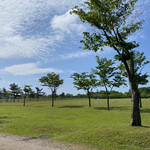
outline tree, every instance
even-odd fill
[[[4,99],[5,101],[7,98],[7,92],[6,88],[3,88],[2,91]]]
[[[134,7],[137,1],[138,0],[86,0],[80,9],[77,5],[74,7],[71,13],[73,13],[77,14],[80,18],[82,22],[88,22],[91,26],[91,27],[95,29],[93,33],[85,32],[83,33],[84,37],[82,41],[81,42],[85,45],[84,49],[92,50],[96,52],[101,48],[103,51],[102,47],[107,46],[111,47],[116,53],[115,57],[116,55],[117,60],[121,61],[125,67],[128,76],[132,97],[132,112],[131,125],[134,126],[141,126],[141,120],[139,104],[139,97],[140,97],[138,88],[135,77],[134,63],[133,59],[134,49],[138,47],[140,45],[135,42],[137,41],[129,41],[128,38],[131,34],[135,33],[137,30],[142,28],[143,19],[142,21],[136,21],[135,17],[137,17],[139,13],[133,13]]]
[[[96,58],[98,66],[96,66],[96,69],[93,69],[93,73],[99,76],[100,79],[99,84],[99,85],[104,87],[106,92],[107,100],[107,110],[109,110],[109,96],[112,91],[114,87],[119,87],[124,84],[125,86],[125,80],[119,73],[118,71],[117,73],[117,68],[113,66],[115,62],[110,59],[111,60],[107,60],[107,58],[102,58],[100,59],[97,55]]]
[[[31,98],[34,98],[35,97],[35,93],[32,89],[30,84],[29,88],[29,92],[28,95],[30,99],[30,103],[31,102]]]
[[[150,63],[150,61],[146,61],[146,57],[144,56],[144,52],[141,52],[141,54],[138,50],[137,52],[135,51],[133,56],[134,62],[134,66],[135,78],[137,85],[137,86],[142,85],[144,85],[148,83],[149,82],[147,78],[150,76],[146,73],[142,74],[142,71],[145,65],[148,65],[146,64]],[[125,72],[125,68],[123,64],[121,62],[120,65],[117,67],[120,69],[120,73],[125,77],[127,78],[128,76],[126,70]],[[139,102],[140,108],[142,108],[141,95],[139,97]]]
[[[40,89],[39,87],[35,87],[36,89],[36,97],[38,102],[39,97],[42,95],[43,95],[42,92],[43,88]]]
[[[58,88],[62,83],[63,85],[63,81],[65,80],[61,79],[60,80],[60,75],[59,74],[55,74],[53,71],[52,73],[48,73],[47,76],[44,76],[39,79],[40,82],[44,84],[41,86],[47,86],[51,89],[52,95],[52,107],[54,107],[54,101],[56,94],[56,92]]]
[[[24,101],[23,106],[25,106],[26,102],[26,97],[29,96],[30,90],[30,85],[25,85],[23,89],[24,93]]]
[[[75,86],[77,89],[77,90],[84,89],[82,90],[86,91],[87,94],[89,99],[89,107],[91,107],[91,95],[93,88],[95,88],[97,85],[97,80],[96,80],[94,75],[92,74],[88,74],[85,72],[84,72],[80,74],[76,73],[75,73],[70,77],[74,79],[74,82],[73,82]]]
[[[63,100],[65,97],[65,93],[63,91],[60,95],[60,96]]]
[[[14,101],[13,99],[14,103],[17,96],[20,91],[20,86],[19,88],[18,84],[12,83],[8,86],[10,86],[10,89],[14,99]]]

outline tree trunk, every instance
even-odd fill
[[[54,94],[52,92],[52,107],[54,107]]]
[[[108,92],[106,92],[107,98],[107,110],[109,110],[109,97]]]
[[[106,92],[107,102],[107,110],[109,110],[109,97],[108,90],[105,84],[104,84]]]
[[[24,96],[24,101],[23,105],[25,108],[25,104],[26,100],[25,102],[26,98]]]
[[[134,126],[141,126],[141,118],[140,114],[139,101],[139,93],[138,88],[137,89],[135,84],[133,84],[135,83],[130,81],[130,86],[132,86],[131,90],[132,98],[132,116],[131,125]]]
[[[90,95],[91,95],[89,91],[88,92],[89,103],[89,107],[91,107],[91,99]]]
[[[134,126],[141,126],[141,121],[140,110],[139,105],[140,95],[137,84],[136,83],[134,71],[134,64],[133,60],[130,60],[130,68],[129,81],[131,90],[132,100],[132,112],[131,125]]]

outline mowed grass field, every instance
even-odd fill
[[[107,111],[106,106],[106,100],[96,100],[92,99],[92,108],[88,108],[88,99],[70,99],[66,100],[56,100],[54,109],[51,106],[51,101],[47,101],[31,102],[26,103],[26,107],[25,108],[21,102],[8,102],[10,103],[2,102],[0,104],[0,132],[5,133],[21,135],[25,136],[34,137],[48,136],[52,137],[50,140],[60,141],[79,145],[83,145],[91,148],[95,148],[107,150],[118,150],[122,149],[131,150],[150,150],[150,99],[142,99],[143,104],[143,108],[141,110],[142,123],[143,127],[130,127],[131,117],[131,99],[110,99],[110,111]]]

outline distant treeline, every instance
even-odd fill
[[[79,94],[75,95],[67,93],[65,95],[64,91],[63,93],[59,94],[60,95],[56,94],[56,98],[58,99],[62,99],[62,100],[66,98],[87,98],[87,94],[86,93],[84,94]],[[116,91],[113,90],[109,95],[110,98],[131,98],[131,93],[129,89],[129,91],[124,93]],[[91,98],[98,99],[105,99],[106,97],[106,92],[102,90],[101,91],[93,92],[92,91]],[[9,91],[1,90],[0,93],[0,99],[4,99],[8,100],[9,98],[9,100],[13,99],[13,93]],[[140,94],[141,94],[141,98],[150,98],[150,87],[141,87],[143,88],[139,88]],[[28,93],[27,98],[31,99],[35,99],[36,98],[37,100],[37,93],[33,92],[29,94]],[[52,96],[51,95],[47,95],[44,93],[45,94],[38,95],[38,98],[52,98]],[[16,94],[16,99],[24,98],[24,94],[20,92],[17,96]]]
[[[116,91],[113,90],[110,94],[109,97],[112,98],[131,98],[131,93],[129,89],[129,91],[124,93]],[[75,95],[71,94],[67,93],[68,94],[63,93],[59,95],[57,95],[57,97],[62,98],[87,98],[87,94],[86,93],[84,94],[78,94],[74,96]],[[141,87],[143,88],[139,88],[140,94],[141,94],[141,98],[150,98],[150,87]],[[106,92],[102,90],[101,91],[93,92],[92,91],[91,98],[99,99],[103,99],[106,98]],[[51,95],[47,96],[50,97],[51,97]]]

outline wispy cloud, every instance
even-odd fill
[[[63,71],[58,69],[50,68],[40,68],[38,67],[38,63],[26,63],[28,64],[23,64],[15,65],[4,68],[3,72],[12,73],[10,74],[23,76],[26,75],[30,75],[37,74],[48,73],[53,72],[58,73],[62,73]]]
[[[53,16],[56,14],[60,14],[63,13],[69,9],[73,4],[77,4],[78,0],[73,1],[63,0],[56,0],[58,1],[52,0],[22,0],[4,0],[0,0],[0,11],[1,9],[0,18],[0,29],[1,27],[0,34],[0,58],[9,58],[17,56],[27,58],[38,56],[40,56],[48,52],[51,53],[54,49],[49,47],[53,47],[57,42],[62,40],[63,39],[63,35],[55,32],[50,28],[50,24],[48,24]]]
[[[83,24],[79,23],[77,22],[79,22],[79,18],[78,16],[73,14],[71,15],[69,11],[64,14],[60,15],[55,15],[52,20],[51,23],[51,25],[52,29],[57,30],[59,30],[63,32],[69,33],[74,32],[78,32],[80,35],[84,30],[85,32],[86,28]]]
[[[94,51],[90,51],[86,50],[87,51],[82,50],[71,53],[65,55],[61,55],[59,56],[59,60],[62,60],[76,58],[80,58],[89,56],[93,55],[97,56],[95,55],[102,55],[107,54],[112,52],[112,48],[108,47],[104,47],[103,49],[105,50],[102,52],[100,50],[95,53]]]

